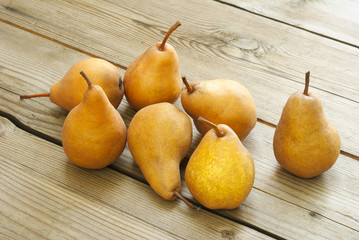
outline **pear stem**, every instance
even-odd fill
[[[82,70],[80,73],[82,76],[86,81],[89,87],[93,86],[92,85],[92,82],[91,81]]]
[[[175,31],[180,25],[181,27],[181,23],[178,20],[169,30],[166,35],[161,44],[159,47],[160,52],[161,51],[164,51],[165,50],[165,46],[166,42],[173,31]]]
[[[43,93],[41,94],[27,95],[21,95],[20,98],[21,99],[35,98],[38,97],[50,97],[50,93]]]
[[[308,96],[309,83],[310,77],[310,71],[308,71],[305,76],[305,88],[303,94],[307,96]]]
[[[175,191],[174,194],[175,196],[181,200],[188,206],[192,209],[198,210],[201,208],[193,204],[183,197],[179,192]]]
[[[186,87],[188,92],[192,93],[193,91],[192,87],[190,86],[185,76],[184,77],[183,75],[182,80]]]
[[[197,121],[201,121],[206,123],[210,125],[215,131],[217,136],[219,137],[223,137],[224,135],[224,133],[219,129],[217,125],[211,122],[206,119],[205,119],[202,117],[198,117]]]

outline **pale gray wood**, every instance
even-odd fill
[[[10,122],[4,118],[0,118],[0,218],[1,222],[0,231],[1,238],[26,239],[139,239],[219,239],[226,231],[230,232],[235,239],[269,239],[269,237],[252,229],[213,214],[205,210],[195,211],[178,201],[165,201],[160,199],[144,184],[108,168],[100,170],[87,170],[79,168],[68,161],[61,147],[48,142],[17,128]]]
[[[332,0],[326,1],[285,0],[279,0],[269,1],[261,0],[257,1],[243,0],[222,0],[222,2],[228,3],[263,16],[310,31],[350,44],[359,46],[359,23],[358,19],[359,13],[359,2],[355,0],[346,0],[336,1]]]
[[[109,206],[104,202],[97,201],[93,196],[89,197],[84,194],[79,194],[80,189],[74,184],[68,183],[69,187],[64,185],[55,180],[50,176],[43,176],[36,171],[17,163],[11,158],[8,159],[1,156],[0,159],[1,164],[0,169],[0,200],[1,204],[0,215],[1,224],[0,231],[1,238],[6,237],[14,239],[114,239],[118,238],[135,239],[180,239],[180,237],[161,229],[161,227],[140,220],[125,212],[125,207]],[[46,149],[46,146],[40,144],[41,149]],[[107,184],[104,180],[98,184]],[[29,158],[24,153],[23,158]],[[32,141],[27,143],[33,145]],[[41,160],[37,162],[41,165]],[[42,159],[48,161],[48,159]]]
[[[299,180],[279,169],[271,152],[271,140],[273,129],[262,124],[258,124],[245,143],[255,158],[257,171],[255,187],[246,202],[237,210],[222,212],[233,217],[253,224],[271,232],[293,238],[295,231],[299,231],[298,238],[303,239],[308,234],[314,238],[320,238],[316,235],[325,232],[323,238],[336,237],[335,232],[355,237],[358,221],[355,217],[358,210],[351,202],[347,205],[347,197],[356,201],[358,197],[350,189],[356,189],[358,177],[356,175],[357,163],[351,159],[341,156],[336,165],[327,173],[322,176],[330,176],[328,180]],[[1,110],[12,114],[20,119],[23,114],[29,117],[23,117],[22,122],[36,128],[37,124],[45,124],[39,130],[49,128],[45,132],[59,140],[62,122],[67,113],[45,99],[40,99],[20,102],[17,95],[18,91],[32,87],[33,92],[38,90],[38,86],[42,86],[44,91],[52,85],[47,76],[53,74],[57,79],[61,77],[74,60],[81,59],[87,56],[29,34],[19,33],[10,26],[8,31],[6,25],[2,25],[1,31],[5,33],[0,35],[2,40],[9,36],[10,40],[4,41],[9,48],[0,49],[7,58],[3,57],[1,63],[4,67],[0,70],[1,92]],[[140,178],[141,176],[127,149],[115,165],[123,170],[127,170]],[[129,108],[128,104],[124,102],[119,109],[128,123],[135,112]],[[41,47],[41,51],[33,51],[37,49],[31,47],[35,41]],[[188,190],[184,187],[184,195],[190,197]],[[196,144],[201,137],[195,132]],[[328,191],[328,182],[335,183]],[[22,42],[21,39],[26,39],[29,44]],[[341,195],[347,196],[343,199],[339,199]],[[53,62],[60,64],[54,67]],[[297,189],[298,181],[301,186]],[[180,107],[178,101],[176,105]],[[9,78],[12,82],[8,82]],[[42,118],[39,122],[38,118]]]
[[[295,28],[213,1],[176,1],[166,4],[156,1],[120,1],[108,1],[35,1],[31,4],[26,4],[22,1],[6,1],[0,5],[0,18],[79,49],[115,62],[125,67],[152,44],[161,40],[171,24],[180,19],[183,25],[168,40],[176,49],[179,55],[181,72],[191,80],[199,80],[219,78],[230,78],[239,81],[249,89],[256,103],[259,118],[274,124],[278,122],[284,105],[290,94],[298,90],[303,90],[304,73],[309,70],[312,74],[310,91],[317,93],[322,98],[324,109],[328,117],[338,129],[342,139],[342,150],[358,156],[359,129],[357,124],[359,117],[359,73],[359,49]]]

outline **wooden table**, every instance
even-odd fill
[[[270,239],[359,239],[359,35],[359,2],[354,0],[333,1],[309,1],[295,0],[273,1],[223,0],[141,1],[92,0],[88,1],[30,0],[0,0],[0,239]],[[191,81],[219,78],[229,78],[239,81],[249,89],[256,103],[259,121],[244,143],[254,158],[256,170],[255,184],[248,198],[239,208],[232,210],[191,210],[182,201],[166,201],[157,196],[147,184],[127,148],[115,163],[101,170],[88,170],[77,167],[69,162],[61,146],[61,128],[67,112],[44,98],[21,101],[19,95],[49,91],[51,85],[62,77],[72,64],[82,59],[93,57],[103,58],[116,64],[123,75],[127,66],[153,43],[161,41],[166,31],[178,19],[183,24],[171,36],[169,43],[174,46],[179,56],[181,73]],[[272,138],[285,102],[294,91],[304,89],[304,73],[311,70],[311,90],[321,97],[326,115],[338,129],[342,142],[341,153],[334,167],[320,176],[310,179],[300,179],[283,170],[276,161],[272,149]],[[124,99],[118,109],[128,126],[135,113]],[[190,156],[201,137],[195,129],[193,145],[186,158]],[[182,180],[182,195],[195,202]],[[182,104],[178,100],[175,104],[180,109]],[[186,160],[181,166],[183,174]]]

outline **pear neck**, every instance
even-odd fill
[[[96,110],[96,109],[94,106],[100,105],[98,106],[106,106],[107,101],[109,104],[109,99],[108,101],[107,97],[102,88],[97,85],[94,85],[92,82],[82,70],[80,73],[82,76],[86,81],[88,85],[88,87],[84,94],[83,102],[89,104],[87,105],[91,106],[91,109]]]
[[[83,106],[85,106],[89,111],[97,114],[99,111],[102,116],[102,117],[106,116],[107,110],[108,107],[112,107],[112,105],[109,101],[105,93],[102,89],[102,88],[97,85],[92,85],[92,87],[87,89],[85,92],[83,100]]]

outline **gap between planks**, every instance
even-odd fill
[[[22,130],[33,135],[62,147],[62,142],[50,136],[40,132],[24,124],[15,117],[0,110],[0,117],[3,117],[7,119],[17,127]],[[263,229],[250,223],[227,215],[220,212],[220,211],[208,209],[203,206],[201,206],[202,209],[212,213],[229,220],[240,224],[273,238],[281,240],[286,239],[273,233]],[[109,168],[134,179],[147,185],[149,185],[147,181],[130,172],[120,168],[115,165],[109,165],[108,168]],[[187,200],[196,205],[198,205],[198,203],[189,198],[186,197]]]
[[[201,210],[204,211],[208,212],[228,220],[239,224],[254,230],[255,231],[262,234],[275,239],[283,240],[284,238],[276,234],[247,222],[227,215],[219,212],[215,210],[208,209],[202,206],[201,205]],[[132,174],[129,172],[120,168],[115,165],[110,165],[104,168],[106,168],[111,169],[115,171],[133,179],[149,186],[145,179],[142,179],[134,174]],[[194,204],[198,205],[198,203],[190,198],[185,198]],[[13,124],[12,120],[7,118],[6,119],[8,120]],[[0,111],[0,117],[1,119],[1,114],[4,112]],[[10,117],[12,115],[6,114]],[[19,128],[16,124],[15,127]],[[23,131],[27,133],[29,132],[25,131]],[[15,119],[14,117],[11,118]],[[197,210],[192,210],[195,211]]]
[[[1,18],[0,17],[0,22],[2,22],[11,26],[19,29],[45,39],[56,43],[65,47],[76,51],[94,58],[100,58],[100,57],[96,55],[73,46],[60,41],[42,34],[38,33],[34,31],[8,21]],[[125,70],[127,69],[126,67],[111,61],[106,59],[106,60],[110,62],[116,66],[120,68]]]
[[[269,124],[268,122],[269,126],[275,127],[275,125],[270,123]],[[59,44],[60,44],[62,43],[55,40],[54,42],[58,43]],[[68,46],[69,45],[63,44],[62,45]],[[36,35],[41,36],[40,34],[36,34]],[[46,39],[50,39],[51,41],[51,38],[46,38],[45,36]],[[71,48],[74,49],[77,51],[76,48]],[[259,122],[261,119],[258,119]],[[30,33],[32,32],[30,31],[29,31]],[[265,120],[264,123],[266,123]],[[85,51],[80,51],[83,52]],[[86,54],[89,55],[91,54]]]
[[[265,18],[291,27],[305,31],[318,36],[322,37],[341,43],[355,48],[359,48],[359,46],[352,43],[348,42],[323,34],[313,31],[309,29],[298,26],[294,24],[289,23],[278,19],[261,14],[254,11],[252,11],[243,7],[241,7],[235,4],[219,0],[212,0],[215,2],[229,6],[247,12],[251,14]]]
[[[341,154],[348,157],[359,161],[359,156],[357,156],[355,155],[342,150],[340,150],[340,154]],[[276,125],[272,123],[266,121],[259,118],[257,118],[257,122],[259,122],[273,128],[276,128]]]
[[[95,58],[103,58],[96,55],[60,41],[21,26],[0,18],[0,22],[2,22],[11,26],[32,34],[53,42],[81,53]],[[60,146],[62,146],[62,143],[56,139],[50,136],[40,132],[22,123],[15,117],[11,115],[4,112],[0,111],[0,115],[8,119],[15,125],[21,129],[25,131],[35,135]],[[352,44],[321,34],[302,28],[296,26],[273,18],[262,15],[240,7],[230,3],[223,2],[219,0],[214,0],[214,1],[240,9],[247,12],[285,24],[317,35],[336,41],[349,45],[353,47],[359,48],[359,46]],[[342,150],[340,150],[340,154],[342,154],[348,157],[359,161],[359,156],[352,154]],[[276,125],[274,124],[259,118],[257,118],[257,121],[271,127],[276,128]],[[127,67],[114,62],[107,59],[104,59],[109,62],[122,69],[126,71]]]

